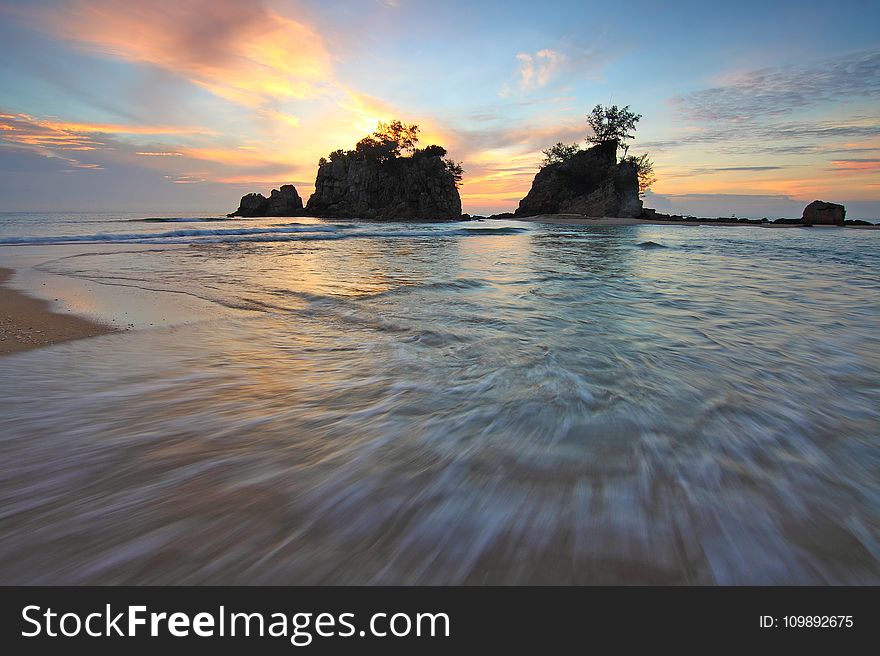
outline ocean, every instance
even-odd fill
[[[527,584],[880,584],[880,230],[697,226],[571,226],[512,221],[421,223],[145,216],[132,214],[0,214],[0,266],[15,268],[23,257],[46,279],[77,281],[119,299],[150,296],[155,321],[137,317],[127,330],[0,358],[0,583]],[[199,304],[183,321],[159,315],[181,301]],[[112,302],[81,307],[84,314],[113,313]]]

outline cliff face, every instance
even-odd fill
[[[639,197],[637,169],[632,163],[617,163],[617,141],[610,141],[579,152],[568,161],[544,166],[536,175],[529,193],[520,202],[516,215],[521,216],[566,213],[600,217],[638,217],[642,212],[642,203]]]
[[[247,194],[241,198],[239,208],[227,216],[255,217],[296,216],[303,213],[303,203],[294,186],[288,184],[272,190],[269,199],[258,193]]]
[[[318,170],[314,193],[308,201],[306,210],[309,214],[317,216],[361,218],[386,220],[401,219],[444,220],[461,218],[461,199],[453,177],[440,157],[401,157],[382,162],[357,158],[352,155],[344,155],[322,164]]]

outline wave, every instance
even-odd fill
[[[156,233],[100,233],[85,235],[43,236],[0,237],[0,245],[31,244],[54,244],[88,242],[144,242],[151,243],[164,240],[179,240],[183,238],[242,237],[269,234],[284,234],[302,232],[312,233],[319,232],[334,232],[338,230],[335,226],[323,225],[303,226],[298,224],[289,226],[277,227],[210,229],[182,229]]]
[[[525,228],[513,227],[502,227],[494,228],[480,227],[478,228],[463,228],[462,230],[468,233],[473,234],[502,235],[511,235],[523,233],[529,231]]]
[[[416,229],[392,231],[359,230],[345,233],[339,232],[327,234],[260,234],[229,237],[220,236],[216,238],[201,240],[204,243],[274,242],[303,241],[358,238],[399,239],[414,238],[471,237],[476,236],[509,235],[527,231],[519,228],[477,230],[479,229],[466,229],[447,230],[424,230]]]
[[[42,245],[97,242],[102,243],[158,243],[181,244],[256,242],[276,242],[354,238],[402,238],[447,237],[498,235],[511,235],[525,232],[525,228],[461,228],[446,230],[428,229],[380,230],[360,230],[351,225],[297,224],[286,224],[272,227],[210,229],[182,229],[152,233],[101,233],[82,235],[0,237],[0,245]]]
[[[139,222],[162,223],[188,223],[211,222],[234,221],[240,219],[235,219],[224,217],[206,217],[196,218],[174,217],[149,217],[145,218],[126,219],[127,222]]]

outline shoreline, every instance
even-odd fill
[[[847,225],[843,226],[827,225],[806,226],[801,224],[745,223],[734,221],[727,222],[694,220],[690,221],[656,220],[615,217],[589,217],[581,215],[567,214],[546,214],[527,217],[504,218],[496,219],[491,216],[486,218],[493,220],[514,220],[518,221],[564,225],[619,226],[644,225],[660,226],[667,225],[696,226],[704,225],[709,226],[750,227],[780,229],[805,228],[813,229],[817,228],[822,229],[839,228],[873,230],[880,229],[880,225]]]
[[[116,328],[72,314],[55,312],[50,307],[50,302],[29,296],[8,286],[9,282],[15,273],[14,269],[0,268],[0,356],[22,352],[64,342],[118,332]]]
[[[155,245],[89,244],[86,252],[81,244],[47,244],[49,245],[0,246],[0,259],[4,266],[0,267],[0,357],[10,354],[88,337],[175,327],[225,317],[252,314],[253,310],[228,307],[217,301],[181,292],[171,287],[144,285],[136,281],[104,280],[52,271],[51,263],[87,253],[92,256],[110,256],[152,251]],[[179,245],[167,245],[165,249],[178,249]]]

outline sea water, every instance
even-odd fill
[[[0,358],[0,583],[338,583],[429,584],[538,583],[863,584],[880,582],[880,232],[868,230],[700,226],[568,226],[506,221],[447,223],[379,223],[306,219],[215,220],[211,217],[0,214],[0,266],[18,251],[62,244],[38,269],[98,284],[202,298],[218,309],[186,324],[121,332]]]

